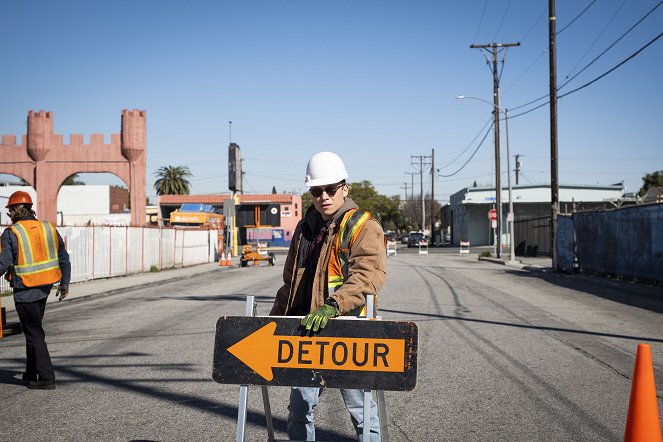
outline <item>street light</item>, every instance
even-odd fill
[[[481,101],[492,106],[497,110],[503,112],[505,116],[506,135],[507,157],[507,169],[508,191],[508,196],[509,212],[507,216],[507,224],[510,220],[509,234],[510,238],[509,257],[510,262],[515,260],[514,237],[514,218],[511,177],[510,164],[510,149],[509,142],[508,119],[508,109],[503,109],[495,104],[481,98],[461,95],[458,95],[456,99],[471,99]],[[501,228],[499,233],[500,249],[501,247]],[[499,191],[501,194],[501,189],[496,189],[496,195]],[[499,216],[501,219],[501,210],[499,210]]]

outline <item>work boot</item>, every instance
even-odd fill
[[[29,381],[36,381],[37,379],[37,375],[35,374],[28,374],[27,372],[23,372],[25,373],[22,373],[22,379],[26,384],[26,386]]]
[[[55,384],[55,380],[29,380],[27,386],[28,389],[33,389],[52,390],[56,388]]]

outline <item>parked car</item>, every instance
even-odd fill
[[[407,244],[409,239],[409,235],[405,233],[403,233],[399,235],[399,239],[402,244]]]
[[[408,243],[408,248],[414,247],[418,247],[421,241],[425,240],[424,233],[422,232],[411,232],[409,235],[407,245]]]

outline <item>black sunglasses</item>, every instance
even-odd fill
[[[345,182],[341,182],[341,183],[334,185],[327,186],[323,188],[321,187],[310,188],[309,192],[313,197],[318,198],[322,196],[323,190],[328,196],[332,197],[336,194],[338,190],[345,185]]]

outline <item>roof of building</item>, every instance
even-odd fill
[[[229,194],[210,194],[206,195],[160,195],[158,198],[159,205],[179,205],[187,203],[222,205],[224,201],[233,197]],[[293,198],[298,196],[289,193],[281,194],[245,194],[239,195],[240,203],[293,203]]]
[[[621,183],[614,185],[559,185],[558,190],[559,201],[572,202],[599,202],[623,199],[625,189]],[[492,204],[495,200],[495,192],[494,187],[475,187],[462,189],[449,197],[451,205],[458,204]],[[512,187],[513,200],[516,203],[543,203],[551,201],[550,185],[526,185]],[[508,187],[502,187],[501,197],[503,202],[508,201]]]

